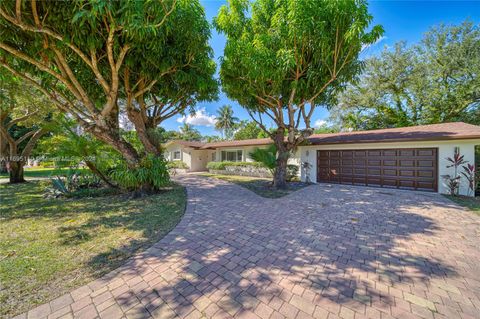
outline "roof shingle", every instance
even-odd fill
[[[311,135],[308,139],[307,144],[317,145],[328,144],[351,143],[368,143],[412,141],[423,141],[457,139],[480,139],[480,126],[473,125],[461,122],[454,122],[452,123],[445,123],[407,127],[360,131],[318,134]],[[260,139],[255,139],[224,141],[207,143],[176,140],[168,143],[176,143],[188,147],[200,149],[212,149],[224,147],[257,146],[270,144],[274,142],[269,138],[262,138]]]
[[[480,126],[473,125],[461,122],[455,122],[451,123],[444,123],[418,126],[361,131],[321,134],[315,134],[309,137],[309,142],[314,145],[323,144],[354,143],[390,142],[401,141],[441,140],[456,139],[465,139],[480,138]]]

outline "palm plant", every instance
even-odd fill
[[[274,171],[276,166],[277,150],[275,145],[271,144],[266,148],[256,148],[252,151],[254,152],[249,153],[250,157],[255,161],[261,163],[273,174]]]
[[[215,124],[216,129],[221,131],[224,138],[230,139],[233,137],[234,129],[236,124],[239,120],[237,117],[233,116],[233,108],[229,105],[224,105],[217,111],[218,117],[217,115],[217,120]]]
[[[202,137],[201,133],[191,125],[187,123],[185,123],[180,127],[180,131],[181,139],[188,141],[199,141],[203,138]]]

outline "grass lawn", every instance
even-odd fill
[[[57,174],[59,174],[63,171],[67,171],[70,169],[68,168],[49,168],[39,167],[36,167],[32,168],[25,168],[24,175],[26,177],[48,177],[53,176]],[[4,173],[0,173],[0,178],[8,178],[9,176],[10,175]],[[81,169],[76,169],[79,170],[83,170]]]
[[[104,274],[120,265],[129,257],[157,241],[171,230],[179,221],[184,213],[186,202],[186,195],[183,187],[175,185],[158,194],[133,200],[125,195],[113,195],[104,197],[77,199],[45,199],[41,196],[43,191],[37,180],[26,183],[13,185],[4,184],[0,186],[0,317],[11,317],[57,297]]]
[[[472,211],[478,215],[480,215],[480,197],[474,197],[458,196],[444,195],[448,198],[459,205],[467,208]]]
[[[271,183],[271,179],[253,177],[245,176],[229,175],[225,175],[206,173],[202,173],[199,175],[209,177],[216,178],[237,184],[250,190],[263,197],[270,198],[277,198],[282,197],[300,189],[309,185],[302,182],[289,182],[286,190],[278,190],[272,187]]]

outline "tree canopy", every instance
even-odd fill
[[[46,134],[50,129],[49,125],[54,114],[48,99],[35,88],[9,73],[0,68],[0,160],[8,164],[10,172],[10,182],[15,183],[24,181],[23,172],[23,167],[40,138]]]
[[[262,137],[261,134],[262,130],[255,121],[248,121],[244,120],[239,123],[236,130],[234,134],[234,139],[237,140],[254,139]]]
[[[480,31],[479,26],[467,21],[460,25],[453,26],[441,25],[434,27],[426,34],[421,42],[408,47],[405,42],[397,43],[393,50],[386,49],[377,57],[373,57],[367,60],[365,70],[359,77],[357,82],[349,86],[339,97],[339,104],[332,109],[332,119],[344,128],[369,129],[418,125],[458,121],[480,124],[480,47]]]
[[[0,65],[38,88],[61,110],[73,116],[84,129],[120,152],[131,166],[138,164],[142,156],[120,135],[118,115],[120,106],[125,108],[129,118],[133,123],[146,152],[160,154],[158,147],[152,143],[148,131],[156,127],[162,120],[187,110],[198,100],[212,99],[216,94],[217,84],[213,77],[215,66],[208,42],[210,31],[202,6],[195,0],[125,1],[96,1],[78,0],[66,1],[4,1],[0,5]]]
[[[285,187],[287,155],[312,133],[311,118],[316,107],[329,101],[333,93],[347,83],[361,70],[362,64],[358,56],[364,46],[374,43],[383,33],[382,26],[369,27],[372,17],[368,12],[366,1],[343,1],[335,2],[324,0],[258,0],[252,3],[247,0],[230,0],[227,5],[223,6],[214,21],[216,28],[227,36],[227,41],[221,61],[220,77],[223,89],[230,98],[236,100],[274,141],[278,152],[277,165],[274,182],[277,187]],[[277,127],[273,132],[268,131],[265,118]]]

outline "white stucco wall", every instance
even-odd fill
[[[181,158],[180,160],[184,162],[189,168],[190,171],[192,167],[192,162],[190,152],[191,154],[191,150],[180,145],[176,144],[171,144],[171,145],[166,146],[164,155],[167,161],[173,161],[173,152],[178,151],[182,152],[181,153]]]
[[[447,157],[452,157],[454,153],[455,147],[459,147],[460,154],[465,156],[463,158],[471,164],[475,164],[475,145],[480,145],[480,139],[473,140],[460,140],[438,141],[408,142],[382,143],[339,144],[303,146],[299,147],[301,163],[308,162],[311,164],[310,174],[310,180],[316,183],[317,175],[317,150],[336,150],[367,149],[409,148],[438,148],[438,193],[448,193],[448,189],[441,175],[453,175],[453,168],[447,168],[448,163],[446,160]],[[459,191],[460,195],[469,195],[468,188],[468,183],[465,177],[462,176]],[[305,172],[301,168],[301,179],[305,182]]]
[[[204,171],[206,170],[206,166],[209,160],[208,155],[209,154],[208,150],[191,150],[189,153],[191,163],[190,170],[192,172]]]

